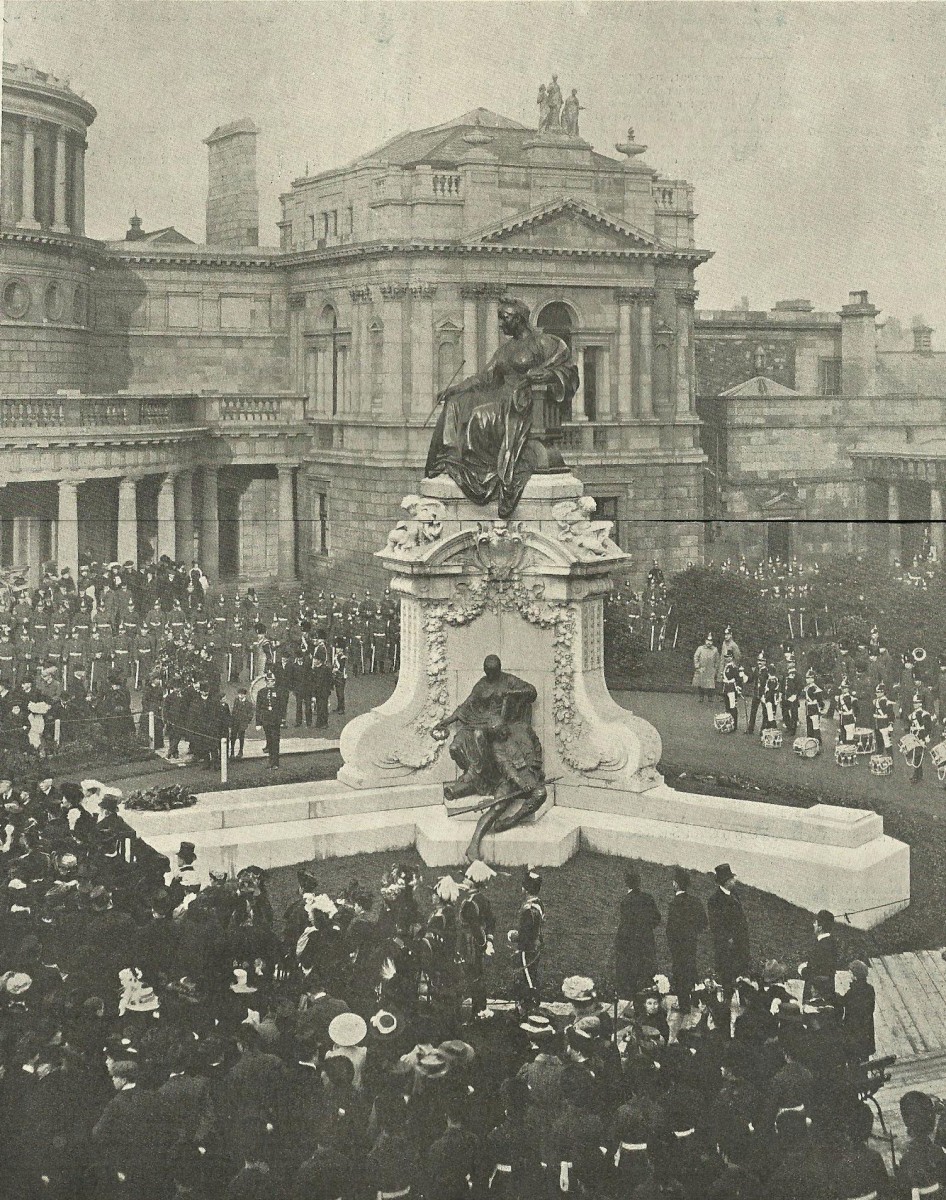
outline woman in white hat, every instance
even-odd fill
[[[354,1012],[343,1012],[334,1017],[327,1028],[333,1047],[326,1053],[325,1058],[342,1057],[348,1058],[352,1063],[354,1070],[353,1086],[356,1092],[361,1091],[366,1052],[364,1043],[368,1028],[364,1018]]]

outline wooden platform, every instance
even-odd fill
[[[940,950],[926,950],[873,958],[871,962],[869,980],[875,989],[877,1001],[875,1016],[877,1052],[879,1056],[894,1054],[904,1060],[946,1053],[946,964]],[[843,974],[838,977],[839,990],[846,990],[847,979]]]

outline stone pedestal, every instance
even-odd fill
[[[433,737],[433,728],[462,701],[482,674],[485,654],[499,654],[504,669],[531,682],[538,691],[532,722],[544,749],[546,777],[561,784],[605,786],[640,793],[662,782],[655,769],[661,753],[660,737],[652,726],[614,703],[606,688],[603,670],[603,605],[612,572],[628,558],[610,538],[611,522],[593,520],[594,506],[574,475],[533,475],[512,520],[502,521],[468,501],[448,477],[424,481],[419,494],[406,498],[402,506],[410,518],[399,524],[378,556],[393,574],[392,587],[401,597],[401,665],[398,686],[388,703],[349,722],[340,737],[344,764],[338,780],[356,788],[373,788],[402,782],[441,783],[458,775],[445,744]]]

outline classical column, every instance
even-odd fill
[[[489,362],[499,345],[500,335],[497,306],[497,302],[502,294],[504,289],[491,286],[486,291],[486,295],[484,307],[485,313],[484,340],[484,365]]]
[[[430,412],[435,402],[433,343],[433,302],[437,286],[430,283],[411,284],[411,387],[407,399],[407,416],[425,420]]]
[[[169,472],[163,478],[158,491],[157,502],[157,545],[156,554],[159,559],[164,555],[171,559],[176,557],[175,511],[174,498],[174,474]]]
[[[935,484],[930,487],[930,529],[931,543],[934,549],[937,563],[942,563],[946,541],[943,523],[944,518],[943,491],[941,487]]]
[[[572,345],[572,356],[579,370],[579,380],[577,389],[572,400],[571,409],[571,421],[578,423],[587,423],[588,419],[585,406],[585,347]]]
[[[212,583],[216,583],[219,575],[219,525],[218,502],[218,473],[216,468],[207,467],[203,469],[200,544],[200,564],[205,574]]]
[[[475,294],[470,291],[461,288],[461,295],[463,299],[463,356],[465,364],[458,378],[462,378],[477,372],[478,366],[477,300]]]
[[[616,298],[618,305],[617,420],[622,421],[630,420],[634,412],[634,399],[633,372],[634,367],[632,306],[635,293],[624,289],[618,289]]]
[[[193,471],[183,471],[175,477],[175,496],[176,560],[189,566],[194,557],[193,483]]]
[[[296,575],[296,530],[294,496],[294,467],[281,465],[277,467],[278,483],[278,577],[283,580],[295,579]]]
[[[383,413],[388,416],[401,416],[404,410],[403,390],[404,334],[403,300],[407,292],[407,284],[382,284],[380,290],[385,303],[382,356],[383,394]]]
[[[693,377],[691,367],[693,343],[693,309],[699,293],[692,289],[676,291],[677,308],[677,414],[691,413],[695,412],[695,381]]]
[[[84,156],[87,144],[83,139],[77,143],[75,154],[73,184],[73,232],[80,237],[85,234],[84,223],[85,208],[84,203]]]
[[[40,531],[40,519],[34,516],[27,517],[27,556],[26,560],[27,570],[27,579],[30,585],[34,587],[39,586],[42,566]]]
[[[22,191],[22,211],[19,225],[24,228],[37,229],[41,226],[36,218],[35,191],[35,122],[26,119],[23,130]]]
[[[53,232],[64,233],[69,233],[68,215],[66,209],[66,183],[68,146],[67,139],[67,133],[64,127],[58,126],[57,131],[54,170],[54,203]]]
[[[78,574],[79,541],[78,522],[78,486],[77,482],[61,480],[58,485],[57,554],[57,563],[60,571],[65,567],[69,567],[75,580]]]
[[[128,561],[137,564],[138,556],[137,482],[134,478],[126,476],[119,479],[118,488],[117,543],[117,559],[121,565]]]
[[[652,309],[654,293],[651,289],[644,289],[638,293],[637,315],[638,319],[638,391],[641,417],[650,418],[654,417],[652,364],[653,360],[653,332]]]
[[[898,484],[891,481],[888,485],[888,551],[891,565],[900,561],[902,552],[902,533],[899,521],[900,517]]]

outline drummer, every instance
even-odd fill
[[[924,705],[922,694],[918,692],[913,695],[913,708],[909,716],[909,731],[920,743],[907,753],[907,760],[913,771],[910,780],[911,784],[921,783],[923,776],[923,764],[926,748],[931,740],[933,728],[933,718]]]
[[[879,683],[875,690],[872,715],[878,753],[882,753],[890,758],[892,772],[894,759],[893,748],[893,731],[895,716],[895,705],[888,695],[884,683]]]
[[[814,738],[820,746],[822,742],[821,727],[821,718],[823,713],[824,693],[816,680],[814,671],[809,669],[806,673],[803,695],[806,724],[806,733],[809,738]]]
[[[742,693],[742,685],[744,681],[744,674],[734,660],[733,652],[727,649],[724,653],[724,664],[722,678],[722,693],[727,712],[732,719],[734,732],[738,729],[738,700]]]
[[[849,745],[854,743],[854,732],[857,721],[854,700],[854,695],[846,683],[842,683],[837,699],[837,707],[839,726],[839,735],[838,740],[839,744]]]

